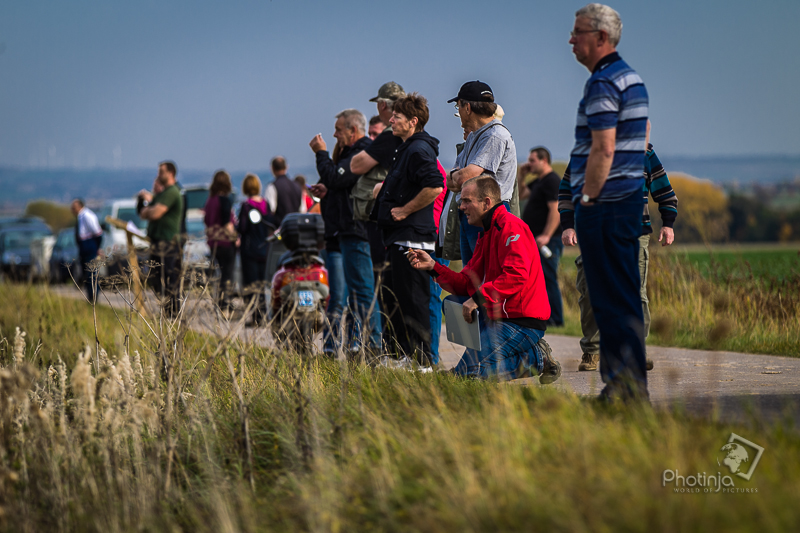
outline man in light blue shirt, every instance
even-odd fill
[[[448,188],[455,192],[460,192],[461,186],[468,180],[483,174],[488,174],[496,180],[501,189],[501,199],[509,210],[516,185],[517,161],[514,141],[509,131],[494,115],[497,109],[493,93],[488,84],[478,81],[464,83],[455,98],[450,99],[448,103],[455,103],[464,129],[471,132],[468,136],[463,149],[456,159],[456,166],[448,175]],[[468,263],[474,252],[480,229],[467,223],[465,215],[460,210],[461,259],[464,264]]]

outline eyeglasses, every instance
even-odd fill
[[[577,35],[587,33],[589,33],[598,32],[602,30],[572,30],[574,31],[570,31],[570,37],[573,38],[577,37]]]
[[[454,116],[460,118],[459,104],[455,102],[454,107],[456,109],[456,113],[454,113]]]

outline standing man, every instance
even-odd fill
[[[141,219],[149,221],[147,233],[151,241],[150,260],[155,264],[149,277],[153,282],[155,292],[162,300],[166,315],[170,318],[176,317],[180,309],[180,283],[182,264],[182,247],[180,241],[180,230],[183,211],[183,200],[176,182],[177,167],[173,161],[165,161],[159,164],[157,183],[162,190],[154,195],[146,191],[140,191],[139,196],[142,200],[143,208],[140,212]]]
[[[378,172],[375,178],[384,179],[392,167],[397,150],[402,143],[402,139],[394,135],[390,123],[394,104],[398,99],[407,96],[402,87],[395,82],[391,81],[382,85],[379,89],[377,95],[368,101],[376,103],[378,116],[384,128],[371,143],[362,151],[354,155],[350,162],[350,172],[355,175],[362,175],[372,171],[377,168]],[[391,272],[388,266],[386,252],[381,231],[374,220],[365,221],[365,227],[368,235],[374,271],[374,281],[380,292],[381,312],[387,313],[384,303],[391,298],[386,288],[391,285]]]
[[[315,136],[309,144],[316,155],[317,168],[320,178],[319,183],[312,188],[316,195],[324,194],[322,212],[328,234],[338,239],[341,252],[345,283],[349,294],[353,314],[356,318],[358,332],[363,332],[362,345],[372,351],[381,351],[381,332],[379,310],[372,306],[374,294],[373,268],[366,230],[362,222],[354,219],[352,203],[350,193],[360,176],[350,173],[350,161],[353,156],[368,146],[372,141],[365,135],[366,120],[363,114],[355,109],[347,109],[336,115],[334,136],[341,149],[336,162],[332,160],[327,150],[326,144],[320,135]],[[339,317],[329,315],[332,324],[340,323]]]
[[[673,226],[677,217],[678,199],[672,187],[667,174],[649,141],[650,122],[648,121],[647,135],[648,139],[644,173],[645,181],[642,223],[642,234],[639,240],[639,269],[641,281],[640,290],[644,323],[644,338],[648,338],[650,327],[649,299],[647,295],[647,277],[649,270],[649,249],[650,237],[653,232],[648,202],[648,195],[657,203],[662,222],[658,240],[662,246],[670,246],[674,240]],[[578,256],[575,261],[577,269],[576,284],[583,336],[580,341],[582,356],[578,371],[596,371],[599,361],[600,335],[594,316],[586,283],[582,257]],[[568,167],[562,180],[559,192],[559,209],[563,230],[562,239],[565,246],[574,246],[578,244],[574,228],[574,206],[572,202],[570,187],[570,173]],[[646,368],[649,372],[654,366],[653,360],[646,358]]]
[[[88,300],[94,303],[97,289],[97,271],[88,265],[98,256],[103,233],[96,215],[93,211],[86,207],[84,201],[78,197],[71,202],[71,211],[76,216],[75,237],[79,252],[80,263],[82,268],[82,276]]]
[[[558,193],[561,180],[551,167],[551,153],[542,146],[531,149],[527,163],[530,169],[538,177],[529,184],[529,199],[522,217],[523,221],[528,225],[539,248],[551,313],[548,325],[558,327],[563,325],[563,303],[558,281],[558,267],[563,250],[558,202]]]
[[[581,246],[584,269],[593,310],[600,332],[600,375],[606,385],[600,395],[605,400],[648,399],[642,308],[640,298],[640,277],[637,263],[641,223],[644,158],[648,104],[648,95],[642,79],[615,51],[621,36],[622,24],[618,13],[608,6],[592,3],[578,10],[569,42],[576,59],[591,72],[578,108],[575,145],[570,166],[572,195],[576,208],[576,234]]]
[[[515,191],[517,164],[515,144],[508,129],[494,116],[497,110],[493,93],[488,84],[478,81],[472,81],[462,85],[457,96],[449,100],[448,103],[456,102],[456,107],[463,129],[470,132],[466,139],[464,147],[456,159],[456,165],[448,175],[447,187],[458,194],[465,182],[482,174],[488,174],[496,179],[501,190],[501,199],[512,214],[519,215],[518,206],[516,212],[510,207]],[[478,237],[481,232],[480,228],[470,225],[464,212],[459,210],[461,247],[461,259],[464,264],[468,263],[474,252]],[[455,199],[460,202],[460,195]]]
[[[370,139],[374,141],[383,131],[386,127],[379,115],[374,115],[369,122],[368,135]]]
[[[423,130],[429,116],[427,100],[416,92],[394,102],[393,116],[390,122],[394,135],[403,141],[398,149],[391,169],[382,187],[373,212],[382,231],[392,274],[385,311],[389,316],[390,325],[401,355],[413,357],[420,366],[428,367],[431,363],[430,279],[427,274],[412,267],[406,256],[410,248],[431,252],[434,248],[436,229],[433,218],[433,202],[443,189],[443,178],[437,167],[438,141]]]
[[[306,206],[302,196],[302,192],[298,184],[289,178],[287,174],[288,167],[285,159],[281,156],[277,156],[271,160],[271,166],[272,172],[275,178],[273,182],[268,185],[265,190],[265,198],[272,214],[274,214],[278,226],[287,214],[299,212],[306,212]]]

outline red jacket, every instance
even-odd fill
[[[474,255],[459,274],[440,264],[435,264],[436,280],[444,290],[457,295],[469,295],[479,304],[485,306],[489,319],[500,320],[511,318],[533,318],[544,321],[550,318],[550,308],[538,248],[528,225],[508,211],[502,203],[494,208],[490,227],[478,239]]]

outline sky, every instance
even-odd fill
[[[451,165],[462,133],[449,100],[464,82],[477,79],[487,82],[507,114],[504,122],[513,134],[521,158],[532,145],[547,145],[557,159],[566,159],[572,147],[576,110],[589,72],[574,60],[568,41],[575,13],[585,2],[558,1],[317,1],[295,0],[250,1],[76,0],[68,1],[0,1],[0,166],[36,167],[154,167],[160,159],[174,159],[180,168],[245,170],[268,168],[270,158],[281,153],[296,167],[312,166],[315,160],[307,142],[320,132],[332,149],[334,114],[346,108],[358,108],[370,118],[376,106],[368,101],[390,79],[429,98],[431,117],[426,130],[441,141],[440,160]],[[800,56],[795,36],[800,15],[799,0],[622,0],[609,4],[621,14],[624,28],[618,52],[643,78],[649,91],[653,141],[659,153],[689,155],[800,154]]]

